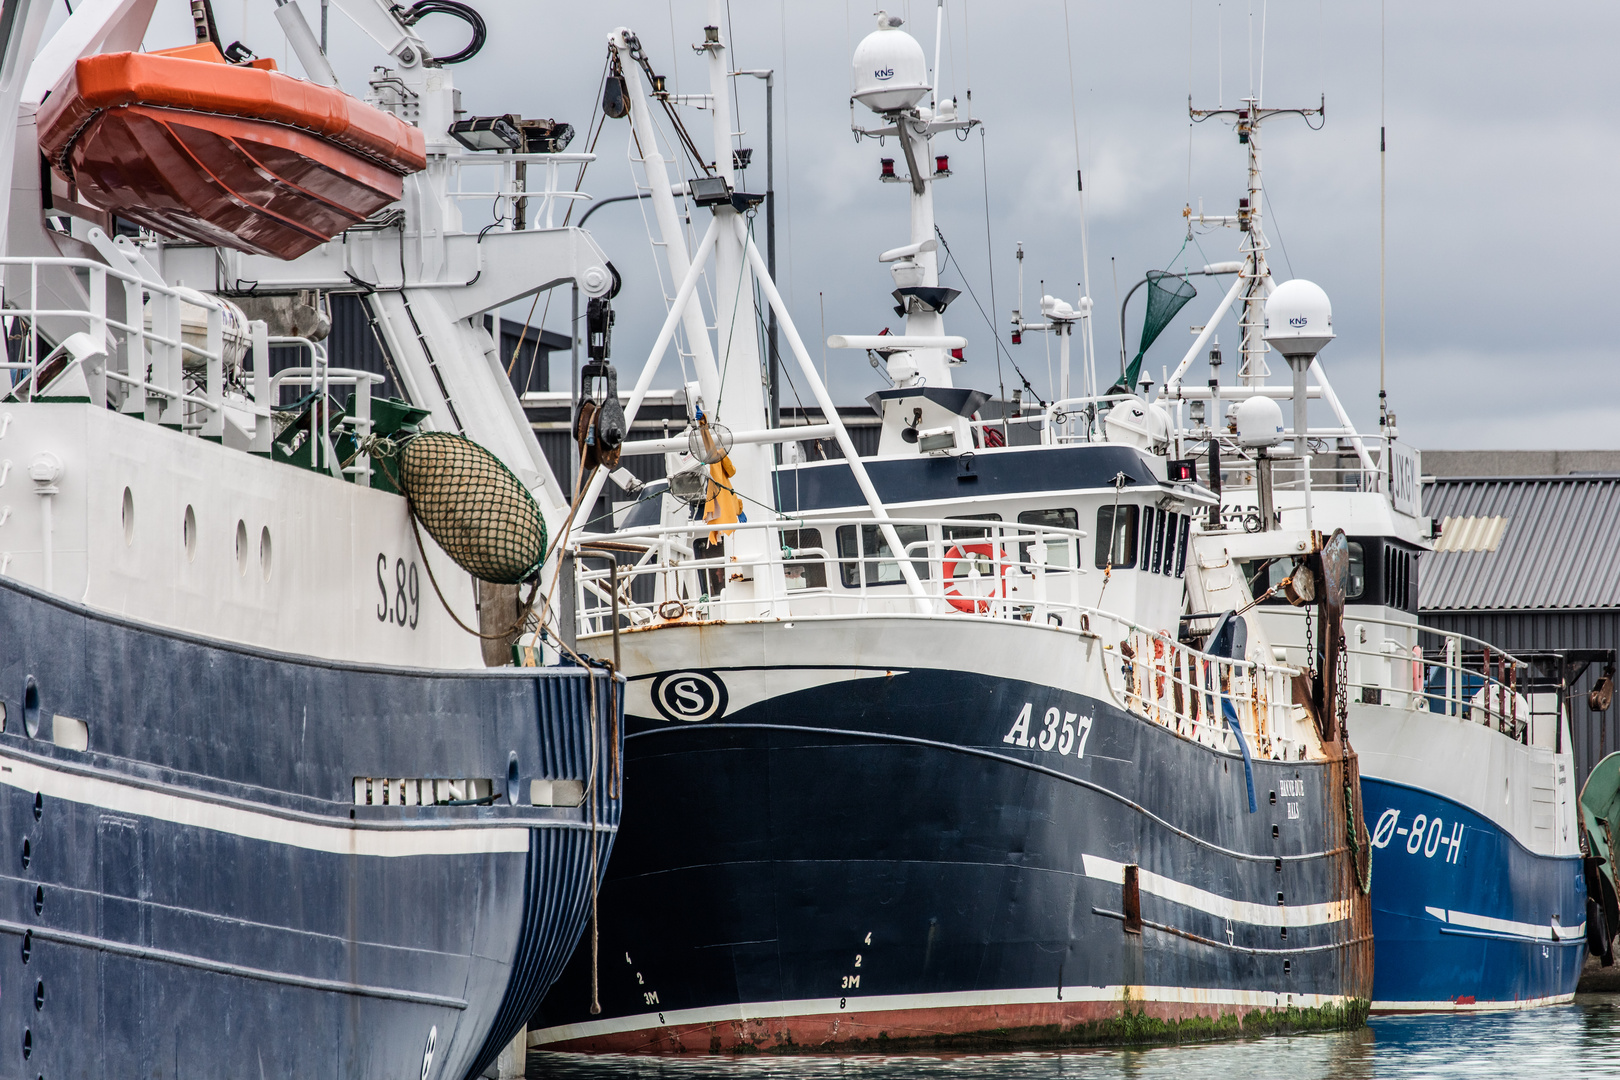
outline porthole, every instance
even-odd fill
[[[183,536],[186,555],[188,561],[194,560],[196,550],[197,534],[197,527],[195,513],[192,506],[188,505],[185,510],[183,526]]]
[[[43,886],[36,886],[33,906],[37,916],[42,915],[45,900],[45,896]]]
[[[22,961],[25,965],[30,963],[33,944],[31,930],[27,930],[23,936],[21,944],[21,957]]]
[[[4,701],[0,699],[0,732],[6,731],[7,722],[7,707]]]
[[[31,842],[29,838],[25,837],[22,844],[21,857],[22,868],[26,869],[30,866],[32,857]]]
[[[40,720],[39,689],[33,675],[28,675],[25,680],[25,687],[23,697],[24,725],[26,734],[30,739],[38,736]]]
[[[260,565],[263,578],[267,583],[270,579],[272,572],[272,544],[270,531],[266,525],[261,531],[259,550]]]
[[[37,980],[34,1000],[36,1011],[42,1011],[45,1000],[45,989],[43,980]]]
[[[509,758],[507,781],[507,800],[509,804],[516,804],[519,792],[520,776],[519,760],[516,751],[511,751]]]
[[[31,1057],[33,1046],[32,1034],[30,1029],[25,1028],[22,1043],[22,1052],[25,1060]]]
[[[244,521],[239,520],[236,529],[236,557],[239,575],[246,576],[249,563],[250,552],[247,528]]]
[[[134,537],[135,517],[135,511],[132,490],[127,487],[123,490],[121,516],[124,541],[127,546],[132,545]]]

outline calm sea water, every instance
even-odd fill
[[[708,1056],[680,1059],[532,1054],[528,1075],[546,1080],[688,1080],[700,1077],[742,1080],[911,1080],[915,1078],[1023,1080],[1200,1080],[1207,1077],[1240,1080],[1357,1080],[1392,1078],[1565,1080],[1569,1078],[1620,1078],[1620,995],[1588,995],[1569,1006],[1514,1013],[1377,1018],[1356,1032],[1281,1036],[1227,1043],[1139,1050],[1099,1050],[988,1055],[712,1058]]]

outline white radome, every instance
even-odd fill
[[[1276,401],[1269,397],[1256,395],[1241,402],[1235,409],[1238,441],[1241,446],[1252,448],[1276,447],[1284,440],[1284,424],[1282,411]]]
[[[856,48],[853,59],[853,97],[877,114],[890,113],[913,108],[929,91],[926,59],[921,45],[907,33],[898,30],[899,19],[880,11],[878,18],[878,30],[868,35]]]
[[[1293,279],[1277,286],[1265,303],[1265,340],[1285,356],[1316,355],[1333,338],[1331,306],[1326,293],[1316,284],[1304,279]]]

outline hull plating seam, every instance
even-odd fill
[[[1338,950],[1372,940],[1372,935],[1364,935],[1337,942],[1291,948],[1263,948],[1237,945],[1217,940],[1143,918],[1141,922],[1143,926],[1162,932],[1174,935],[1199,944],[1253,956],[1286,956]],[[1094,915],[1124,922],[1126,917],[1123,913],[1094,906],[1091,910]]]
[[[1347,848],[1337,847],[1323,852],[1279,855],[1247,853],[1226,848],[1187,832],[1130,799],[1104,786],[1052,768],[983,748],[896,734],[795,725],[725,722],[703,728],[661,728],[627,734],[625,740],[699,730],[711,731],[718,729],[766,730],[831,736],[925,747],[978,757],[1040,773],[1092,791],[1119,802],[1173,833],[1208,849],[1233,858],[1261,862],[1271,862],[1279,858],[1285,862],[1301,862],[1333,857],[1343,853]]]
[[[468,1002],[462,999],[398,989],[308,977],[233,964],[166,950],[117,942],[103,938],[0,920],[0,932],[19,936],[30,932],[34,940],[55,942],[112,954],[185,966],[221,974],[304,988],[466,1010]]]

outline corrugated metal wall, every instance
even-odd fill
[[[1509,652],[1585,648],[1620,649],[1620,609],[1569,611],[1422,612],[1422,624],[1477,637]],[[1620,748],[1620,732],[1615,729],[1614,707],[1600,714],[1587,708],[1586,695],[1602,669],[1594,666],[1578,681],[1571,699],[1571,728],[1578,781],[1583,784],[1593,765],[1608,753]]]

